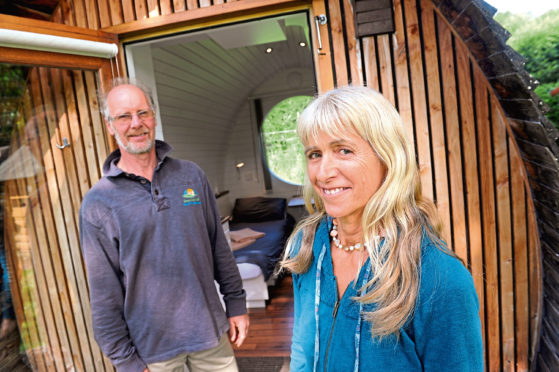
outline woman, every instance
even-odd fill
[[[461,262],[443,243],[434,203],[422,198],[413,147],[406,139],[404,128],[396,110],[382,95],[365,87],[344,87],[330,92],[313,101],[299,117],[297,132],[305,147],[308,177],[304,189],[306,205],[311,213],[298,227],[289,240],[283,263],[293,274],[295,317],[292,342],[291,371],[483,371],[483,351],[478,300],[471,276]]]

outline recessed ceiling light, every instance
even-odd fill
[[[271,47],[267,47],[269,48],[266,48],[266,53],[270,54],[271,52],[272,54],[273,49]]]
[[[301,42],[300,41],[299,46],[304,47],[306,46],[306,43],[305,42]]]

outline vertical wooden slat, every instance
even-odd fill
[[[538,352],[543,303],[543,289],[541,253],[541,249],[539,241],[539,234],[534,205],[531,198],[527,204],[528,208],[527,218],[528,220],[529,242],[529,271],[530,305],[530,357],[535,359]],[[525,178],[526,190],[530,190],[528,182]]]
[[[98,2],[98,11],[101,28],[103,28],[108,27],[112,25],[112,21],[110,15],[110,9],[109,5],[108,0],[97,0]]]
[[[172,5],[172,1],[170,0],[159,0],[159,2],[161,10],[161,14],[164,15],[171,14],[173,11]]]
[[[507,146],[507,137],[505,120],[497,99],[491,94],[491,116],[493,120],[492,132],[493,146],[493,156],[495,168],[496,205],[497,209],[499,257],[500,303],[501,319],[501,342],[503,365],[503,369],[507,371],[515,370],[516,363],[515,356],[515,332],[514,309],[514,281],[513,266],[511,218],[509,175],[509,162]]]
[[[143,19],[148,17],[148,12],[146,2],[146,0],[134,0],[134,4],[136,15],[136,19],[139,20]]]
[[[375,45],[375,37],[362,37],[364,64],[364,69],[368,87],[377,91],[380,91],[377,61],[377,51]]]
[[[408,139],[413,142],[415,141],[413,123],[408,70],[407,53],[405,42],[405,32],[402,13],[402,5],[401,0],[394,0],[394,11],[396,32],[394,35],[393,44],[395,60],[394,62],[395,68],[398,110],[408,133]]]
[[[83,0],[73,0],[73,13],[75,14],[76,26],[87,28],[88,24],[86,10],[84,5]]]
[[[480,315],[486,351],[491,338],[486,331],[487,326],[486,321],[487,317],[493,315],[487,308],[485,300],[486,296],[484,262],[484,249],[486,249],[482,237],[481,205],[478,172],[478,155],[474,116],[474,104],[472,100],[472,85],[469,66],[469,61],[466,51],[461,43],[455,42],[454,47],[456,55],[455,69],[458,79],[457,83],[459,95],[461,136],[462,140],[463,168],[465,180],[466,193],[468,230],[470,265],[471,271],[480,301]],[[443,34],[447,29],[441,21],[440,29]],[[456,93],[449,92],[450,97]],[[445,97],[445,102],[450,100]]]
[[[109,4],[111,20],[112,25],[117,25],[123,23],[123,18],[124,20],[123,14],[121,0],[109,0]]]
[[[425,93],[424,73],[422,59],[422,47],[420,39],[417,11],[414,1],[404,1],[405,9],[406,26],[408,53],[410,72],[410,84],[412,89],[413,101],[414,122],[417,147],[417,155],[419,166],[422,190],[423,195],[434,201],[433,180],[430,147],[430,133],[427,112],[427,105]]]
[[[319,32],[322,43],[322,54],[317,54],[314,60],[317,73],[317,78],[318,92],[323,93],[330,90],[334,87],[333,75],[332,74],[333,70],[330,47],[330,37],[326,25],[321,25],[318,30],[314,27],[314,17],[322,14],[326,14],[325,3],[323,0],[312,0],[311,31],[313,42],[313,53],[316,53],[318,46],[318,39],[317,32]]]
[[[186,10],[186,0],[173,0],[173,2],[174,12],[178,12]]]
[[[132,22],[136,19],[134,3],[134,0],[121,0],[122,2],[123,21],[126,23],[127,22]]]
[[[447,152],[449,176],[451,192],[453,240],[449,242],[458,256],[470,267],[468,251],[466,224],[466,214],[464,200],[463,173],[461,141],[461,136],[459,122],[459,116],[457,88],[455,77],[455,68],[452,47],[452,35],[444,21],[440,21],[436,18],[438,27],[439,47],[439,54],[441,69],[441,80],[443,91],[444,106],[446,123]],[[479,293],[483,296],[483,271],[474,274],[474,282]]]
[[[211,0],[199,0],[199,4],[200,8],[208,7],[212,5],[211,2]]]
[[[101,118],[99,111],[99,105],[96,94],[97,90],[96,78],[94,73],[85,71],[83,74],[85,78],[85,85],[77,85],[78,97],[81,91],[79,89],[83,88],[88,97],[88,103],[90,111],[90,116],[96,152],[98,169],[96,178],[91,179],[93,185],[102,175],[101,168],[106,158],[109,154],[109,144],[105,124]],[[93,171],[89,173],[94,177]]]
[[[198,0],[186,0],[187,5],[187,9],[190,10],[198,8]]]
[[[98,12],[98,7],[97,0],[85,0],[85,4],[86,12],[87,16],[88,28],[93,29],[99,29],[100,25],[99,17]]]
[[[72,318],[68,317],[68,306],[70,302],[65,287],[64,267],[58,248],[58,242],[50,200],[50,191],[57,195],[56,189],[49,188],[48,177],[52,175],[54,166],[52,160],[46,121],[44,116],[40,115],[35,119],[39,135],[34,145],[36,153],[41,154],[44,171],[37,175],[37,183],[39,192],[40,210],[43,215],[43,221],[45,225],[45,245],[49,250],[48,254],[52,262],[52,285],[48,285],[51,292],[52,303],[60,343],[62,356],[59,362],[63,365],[73,365],[72,358],[72,349],[69,341],[70,335],[75,335]],[[32,70],[30,82],[34,107],[44,107],[45,113],[48,108],[48,102],[42,100],[40,76],[37,68]]]
[[[525,186],[523,179],[524,175],[522,171],[523,167],[522,160],[518,152],[515,141],[509,135],[508,140],[508,146],[510,154],[510,184],[511,200],[513,201],[512,212],[512,220],[514,243],[514,254],[515,302],[514,306],[515,312],[515,330],[517,371],[522,372],[528,371],[529,365],[529,299],[528,272],[528,244],[526,227]]]
[[[380,72],[379,80],[383,95],[396,107],[396,89],[393,77],[393,72],[392,65],[393,59],[391,54],[392,50],[390,43],[392,35],[379,35],[377,38],[378,52]]]
[[[346,48],[344,40],[343,29],[340,5],[340,0],[328,0],[328,9],[329,13],[328,18],[328,23],[330,26],[330,32],[332,43],[335,74],[336,76],[336,87],[344,86],[348,84],[349,80],[347,69],[347,65],[345,48]],[[322,42],[324,47],[325,40],[323,40]],[[325,28],[328,25],[324,25]]]
[[[67,184],[64,180],[64,175],[60,174],[64,167],[62,157],[56,146],[59,141],[59,130],[57,126],[57,116],[55,111],[47,111],[44,133],[46,137],[41,136],[41,140],[47,150],[45,158],[47,182],[54,220],[56,234],[58,238],[58,247],[62,260],[62,270],[66,280],[59,282],[67,294],[69,301],[63,305],[67,317],[65,322],[67,327],[73,363],[77,369],[84,368],[83,356],[80,349],[84,342],[82,330],[78,328],[83,324],[83,317],[80,310],[76,280],[72,265],[72,261],[68,239],[71,229],[75,227],[72,213],[68,214],[68,209],[63,207],[69,196]],[[55,96],[51,86],[52,82],[49,78],[48,70],[41,68],[39,72],[44,103],[52,107],[56,107],[53,101]]]
[[[48,370],[63,370],[63,359],[54,318],[53,313],[54,307],[50,304],[54,300],[58,300],[50,258],[48,254],[48,243],[46,239],[39,200],[40,195],[37,186],[37,176],[25,178],[24,191],[18,195],[29,195],[29,210],[31,215],[30,228],[31,229],[32,245],[35,249],[35,253],[36,263],[33,265],[38,272],[38,276],[41,278],[38,282],[42,300],[42,309],[45,320],[45,329],[48,335],[48,343],[45,348]],[[29,90],[26,89],[23,100],[24,104],[24,116],[26,119],[25,127],[22,129],[25,134],[26,140],[26,145],[33,156],[39,163],[41,158],[37,144],[36,120],[33,116],[32,104]],[[26,169],[29,175],[32,171]],[[36,114],[42,115],[42,111]]]
[[[363,77],[363,67],[361,61],[361,53],[360,46],[355,37],[355,15],[353,7],[353,1],[349,0],[342,0],[343,7],[344,7],[345,23],[347,38],[347,52],[349,56],[349,64],[351,76],[351,81],[353,85],[363,85],[364,82]]]
[[[148,17],[155,17],[160,15],[160,10],[158,0],[147,0],[147,7]]]
[[[478,70],[474,71],[476,116],[477,122],[477,133],[480,179],[482,202],[485,274],[486,290],[486,305],[488,314],[487,321],[487,327],[489,343],[488,348],[489,370],[494,371],[501,370],[502,366],[501,356],[502,352],[500,337],[500,321],[501,315],[499,305],[499,296],[498,255],[497,228],[493,170],[493,155],[491,147],[491,119],[488,104],[488,97],[483,78]]]

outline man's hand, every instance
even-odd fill
[[[243,315],[237,316],[229,318],[230,327],[229,332],[230,340],[236,347],[240,347],[244,341],[247,335],[248,331],[249,323],[249,318],[247,313]]]

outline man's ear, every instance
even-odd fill
[[[114,136],[114,131],[112,127],[107,119],[104,119],[105,124],[107,128],[107,130],[111,136]]]

